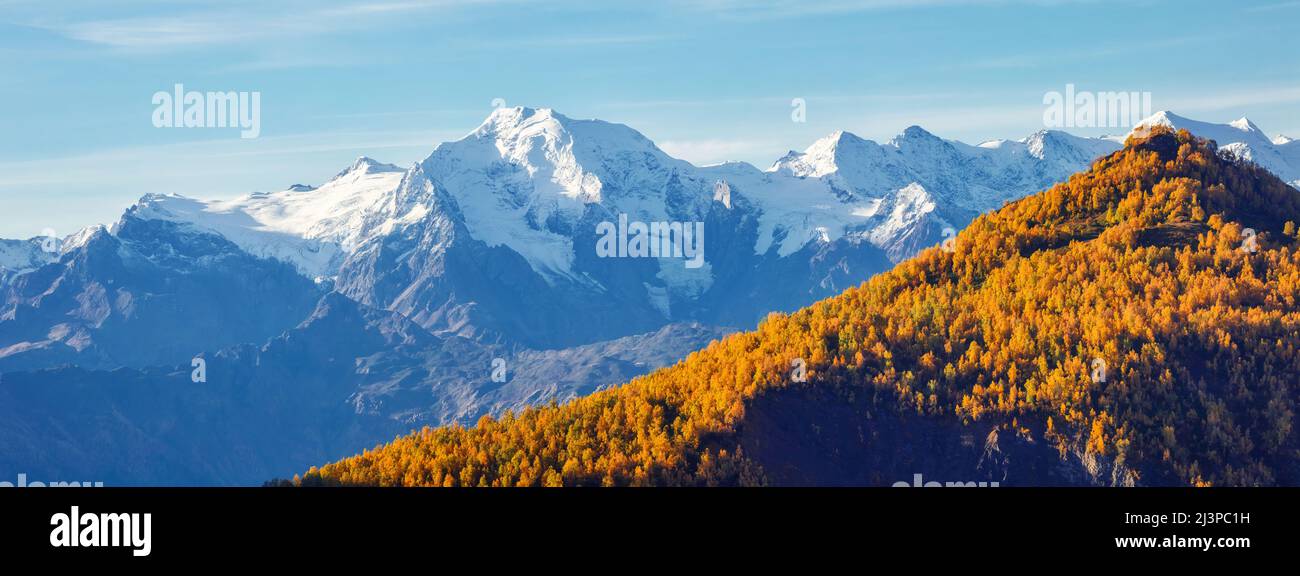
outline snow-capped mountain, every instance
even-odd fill
[[[549,109],[499,108],[465,138],[438,146],[425,160],[405,170],[364,158],[317,188],[299,185],[283,191],[215,202],[158,194],[143,198],[131,211],[134,218],[172,222],[193,233],[216,233],[254,256],[286,260],[305,276],[326,283],[363,304],[396,311],[436,332],[515,341],[539,347],[567,346],[645,332],[675,321],[700,321],[715,325],[747,326],[771,310],[792,309],[840,291],[939,241],[981,212],[1059,181],[1119,144],[1046,130],[1017,141],[997,140],[974,146],[942,139],[914,125],[883,145],[841,131],[785,156],[764,171],[742,162],[700,167],[670,156],[633,128],[603,121],[572,119]],[[601,224],[626,222],[703,225],[703,265],[687,267],[681,257],[603,258],[597,253]]]
[[[670,156],[633,128],[603,121],[572,119],[549,109],[499,108],[465,138],[438,146],[425,160],[405,169],[363,158],[318,187],[295,185],[280,192],[251,194],[230,200],[198,200],[175,194],[144,196],[110,232],[82,232],[59,251],[75,264],[88,236],[120,237],[123,229],[156,222],[190,237],[212,236],[256,258],[281,260],[325,291],[334,289],[363,304],[400,313],[433,332],[544,348],[572,346],[647,332],[677,321],[699,321],[709,325],[748,326],[770,311],[792,309],[851,286],[955,232],[980,213],[1059,181],[1120,146],[1114,139],[1077,137],[1058,131],[1042,131],[1018,140],[993,140],[976,145],[944,140],[914,125],[883,144],[840,131],[780,158],[764,171],[743,162],[700,167]],[[598,253],[601,226],[624,221],[702,226],[702,265],[691,267],[680,257],[606,258]],[[1190,129],[1300,185],[1300,143],[1268,137],[1247,119],[1224,125],[1197,122],[1163,111],[1144,122]],[[58,262],[32,241],[0,244],[5,283],[19,283],[25,272]],[[30,305],[32,295],[10,294],[8,307]],[[25,336],[0,339],[0,345],[32,344]],[[195,240],[179,238],[177,245],[195,246]]]
[[[313,278],[321,278],[336,271],[344,257],[357,247],[367,224],[366,219],[379,212],[379,204],[395,190],[402,180],[405,171],[395,166],[384,164],[363,157],[318,188],[298,184],[277,193],[253,193],[231,200],[202,201],[177,195],[145,195],[133,209],[136,218],[177,222],[195,230],[219,234],[255,256],[279,259],[294,264],[303,274]]]
[[[794,309],[844,290],[943,239],[985,211],[1065,179],[1120,146],[1111,139],[1082,138],[1055,131],[973,145],[942,139],[916,126],[881,144],[839,131],[762,169],[741,162],[702,167],[671,157],[631,127],[595,120],[576,120],[547,109],[500,108],[467,137],[437,146],[426,159],[404,169],[362,157],[326,183],[224,200],[199,200],[176,194],[145,196],[111,227],[93,226],[61,240],[35,239],[0,243],[0,385],[0,438],[8,438],[0,465],[51,461],[91,466],[45,470],[53,477],[110,469],[124,482],[244,482],[348,454],[419,425],[472,421],[480,415],[588,392],[675,361],[722,333],[752,325],[768,312]],[[692,268],[683,253],[630,257],[631,240],[613,256],[598,251],[608,229],[624,222],[701,227],[702,263]],[[1295,181],[1294,142],[1264,138],[1255,126],[1201,124],[1166,114],[1162,119],[1208,137]],[[141,478],[132,461],[165,459],[173,476]],[[211,386],[190,383],[188,363],[198,353],[207,357]],[[500,383],[487,367],[505,359],[513,376]]]
[[[548,109],[502,108],[465,138],[439,146],[421,165],[424,174],[455,201],[469,233],[490,246],[504,245],[525,258],[535,272],[549,279],[583,280],[573,269],[575,249],[571,230],[593,204],[646,222],[702,217],[719,188],[747,197],[759,212],[761,234],[753,248],[760,255],[775,243],[779,254],[785,257],[813,241],[833,240],[852,233],[886,250],[919,212],[948,209],[976,214],[1051,183],[1118,147],[1113,141],[1077,137],[1058,131],[1043,131],[1020,140],[994,140],[975,146],[943,140],[915,125],[883,145],[840,131],[799,152],[792,151],[764,172],[739,163],[701,168],[668,156],[643,135],[626,126],[594,120],[574,120]],[[399,168],[363,158],[319,188],[297,185],[283,192],[253,194],[227,201],[203,201],[175,195],[143,197],[137,208],[139,216],[191,223],[197,228],[217,232],[256,255],[289,260],[309,275],[335,275],[345,255],[364,242],[367,218],[383,212],[382,225],[368,228],[382,235],[425,214],[417,210],[395,215],[394,193],[406,174]],[[916,200],[918,188],[943,196],[934,202]]]
[[[776,186],[787,185],[781,177],[815,179],[851,209],[837,225],[852,234],[859,235],[883,250],[896,262],[942,240],[943,228],[959,229],[980,213],[1047,186],[1090,164],[1097,157],[1117,150],[1119,145],[1108,140],[1083,138],[1056,131],[1041,131],[1020,140],[993,140],[975,146],[944,140],[914,125],[883,145],[841,131],[817,142],[802,153],[792,151],[769,168]]]
[[[1229,151],[1237,157],[1252,161],[1271,172],[1294,187],[1300,189],[1300,142],[1281,135],[1271,138],[1248,118],[1244,117],[1226,124],[1215,124],[1188,119],[1167,111],[1161,111],[1142,121],[1133,129],[1139,131],[1151,126],[1162,125],[1178,129],[1185,129],[1197,136],[1214,140],[1221,149]]]

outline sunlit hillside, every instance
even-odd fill
[[[985,452],[967,471],[978,474],[994,438],[999,451],[1023,454],[1002,476],[1004,484],[1080,483],[1095,484],[1260,485],[1300,483],[1300,459],[1293,423],[1300,383],[1300,259],[1295,222],[1300,222],[1300,194],[1263,170],[1217,153],[1211,143],[1159,128],[1061,184],[976,219],[950,246],[933,248],[856,288],[792,314],[771,316],[755,330],[718,341],[675,365],[587,398],[482,420],[475,426],[425,429],[354,457],[313,469],[297,480],[300,484],[462,485],[704,485],[832,483],[890,484],[930,470],[935,455]]]

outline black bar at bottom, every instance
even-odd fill
[[[1287,557],[1296,548],[1293,522],[1300,498],[1299,489],[1041,489],[1023,488],[721,489],[613,489],[519,490],[210,488],[0,488],[0,546],[8,563],[29,559],[50,566],[82,561],[145,566],[210,559],[235,563],[271,558],[292,561],[328,562],[337,555],[430,560],[484,553],[494,560],[555,562],[555,554],[609,553],[664,555],[708,553],[747,554],[751,561],[772,554],[811,554],[919,561],[929,564],[987,555],[1050,554],[1064,558],[1108,558],[1196,564],[1205,561]],[[51,534],[75,506],[81,523],[97,523],[108,514],[132,514],[134,535],[143,535],[143,514],[149,514],[148,555],[133,545],[86,547]],[[720,537],[744,543],[744,550],[720,544]],[[106,521],[121,526],[121,515]]]

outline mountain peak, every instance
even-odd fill
[[[69,251],[74,250],[90,243],[100,237],[110,235],[107,227],[101,224],[98,224],[86,227],[64,239],[61,246],[61,251]]]
[[[895,147],[899,147],[908,144],[943,142],[942,139],[918,125],[911,125],[889,141],[889,145]]]
[[[1043,158],[1047,147],[1054,139],[1054,131],[1044,129],[1036,132],[1027,137],[1023,140],[1030,154],[1037,158]]]
[[[905,138],[937,138],[936,136],[918,125],[911,125],[905,129],[901,135]]]
[[[1189,119],[1177,115],[1170,111],[1166,110],[1161,110],[1153,114],[1149,117],[1139,122],[1138,125],[1168,125],[1183,122]]]
[[[815,142],[802,152],[792,150],[773,164],[769,171],[787,170],[792,175],[802,177],[820,177],[837,171],[842,158],[846,150],[862,146],[866,141],[849,132],[838,130]]]
[[[833,153],[845,147],[861,144],[864,140],[852,133],[842,130],[838,130],[818,140],[811,145],[805,152],[805,154],[814,155],[821,153]]]
[[[515,119],[526,120],[535,117],[543,119],[546,118],[552,118],[560,121],[567,120],[565,116],[548,107],[513,106],[515,107],[501,107],[495,108],[489,116],[489,120],[496,119],[500,120]]]
[[[542,127],[543,131],[558,134],[565,132],[571,120],[567,117],[549,108],[536,108],[521,106],[514,107],[501,107],[494,109],[471,135],[484,136],[495,135],[499,136],[511,134],[527,127]]]
[[[496,140],[498,149],[507,156],[520,153],[522,148],[532,151],[540,148],[551,154],[560,154],[562,147],[575,152],[580,150],[591,152],[651,152],[658,155],[664,155],[649,139],[636,130],[623,124],[613,123],[595,119],[573,119],[550,108],[519,107],[495,109],[477,129],[464,139],[449,144],[453,145],[470,140],[480,140],[490,137]]]
[[[1180,116],[1169,111],[1160,111],[1136,124],[1133,131],[1156,126],[1167,126],[1175,130],[1186,129],[1195,134],[1216,140],[1223,144],[1230,142],[1225,136],[1234,132],[1240,132],[1256,135],[1268,140],[1261,129],[1245,116],[1226,124],[1217,124],[1193,120]]]
[[[1229,125],[1244,132],[1255,132],[1262,133],[1262,131],[1252,122],[1245,116],[1244,116],[1228,124]]]
[[[353,164],[336,175],[335,179],[352,174],[364,174],[380,172],[400,172],[404,169],[394,165],[379,162],[369,157],[363,155],[358,157]]]
[[[572,199],[585,203],[601,202],[607,182],[626,190],[646,188],[645,183],[637,181],[671,170],[685,163],[671,158],[641,133],[625,125],[592,119],[573,119],[547,108],[519,107],[495,109],[478,128],[460,140],[441,144],[422,164],[430,173],[461,174],[468,170],[492,170],[502,162],[543,183],[534,190],[542,204],[551,204],[556,197],[564,197],[557,202],[576,212],[581,212],[581,205],[568,205]],[[456,190],[467,190],[470,186],[463,188],[445,179],[443,183]],[[474,200],[461,196],[458,201],[466,204]],[[546,214],[534,214],[544,221]],[[508,200],[515,204],[519,198]]]

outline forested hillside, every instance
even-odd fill
[[[880,422],[944,424],[944,434],[991,430],[1049,449],[1049,456],[1126,476],[1125,483],[1199,485],[1300,484],[1300,460],[1293,423],[1300,380],[1300,266],[1295,223],[1300,221],[1300,194],[1260,168],[1217,153],[1212,143],[1157,127],[1066,182],[977,218],[950,246],[932,248],[855,288],[790,315],[772,315],[755,330],[719,340],[679,364],[585,398],[480,421],[476,426],[425,429],[357,456],[309,470],[299,484],[460,485],[724,485],[790,482],[775,473],[784,456],[767,442],[761,459],[754,456],[755,405],[776,414],[791,390],[815,390],[819,411],[799,406],[800,421],[817,430],[821,413],[877,422],[862,444],[887,458],[916,448],[877,439]],[[819,454],[785,454],[804,463]],[[796,369],[806,364],[806,383]]]

